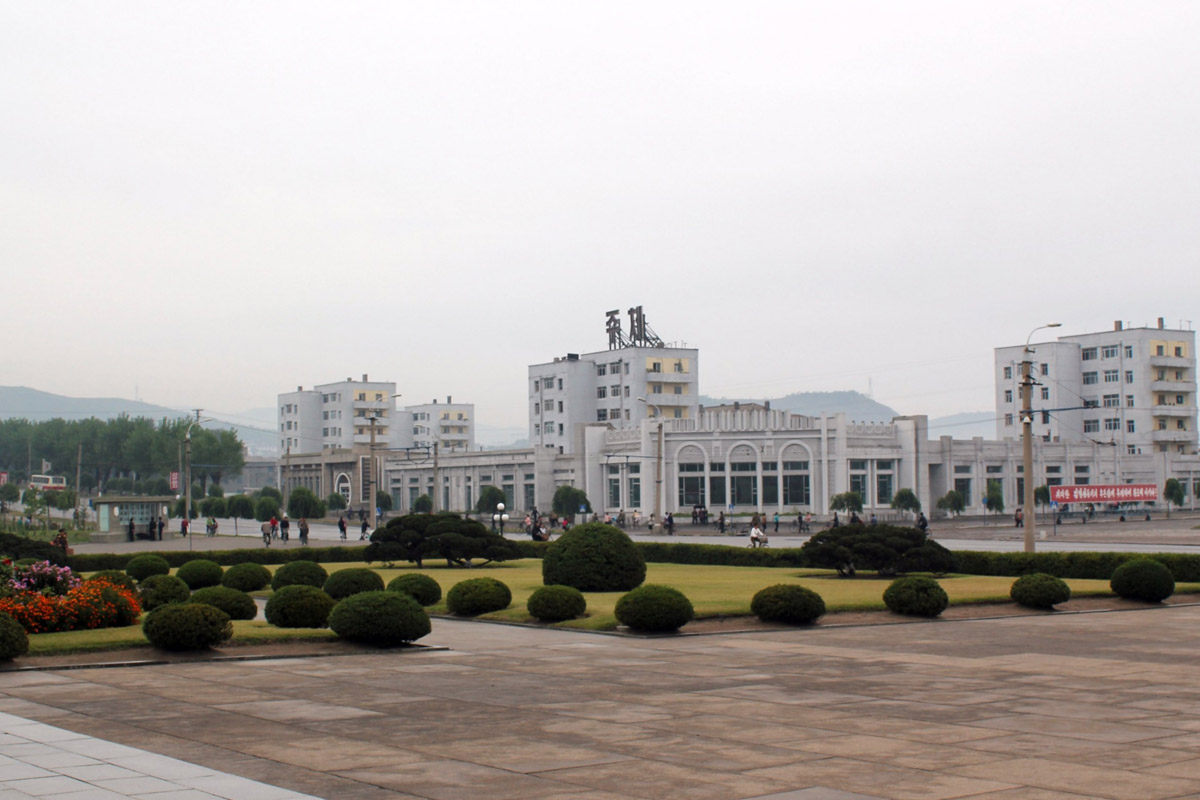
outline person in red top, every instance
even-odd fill
[[[279,528],[279,522],[277,518],[273,515],[270,521],[270,535],[273,540],[277,537]]]

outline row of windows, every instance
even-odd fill
[[[1007,366],[1003,368],[1004,379],[1011,380],[1014,374],[1012,366]],[[1040,366],[1041,376],[1049,376],[1050,372],[1048,363],[1042,363]]]
[[[629,363],[619,361],[605,364],[597,363],[595,366],[597,376],[603,376],[607,374],[617,375],[621,373],[623,364],[625,374],[629,374]]]
[[[1165,417],[1158,419],[1158,430],[1168,430],[1168,421]],[[1176,430],[1187,430],[1186,422],[1182,419],[1176,419]]]
[[[1186,370],[1178,369],[1174,371],[1174,380],[1179,381],[1187,380],[1186,375]],[[1156,380],[1161,381],[1168,380],[1167,375],[1167,370],[1162,368],[1157,370],[1156,376]]]
[[[327,393],[322,395],[322,403],[341,402],[342,397],[341,393]],[[377,399],[382,399],[381,397]]]
[[[342,437],[342,428],[338,427],[334,428],[326,427],[322,429],[322,433],[323,437]]]
[[[597,399],[603,399],[609,396],[614,397],[621,397],[623,388],[623,396],[627,398],[630,397],[630,386],[613,385],[608,387],[602,386],[597,387]]]
[[[1081,348],[1081,360],[1085,361],[1096,360],[1098,355],[1105,359],[1120,357],[1120,345],[1113,344],[1111,345],[1104,345],[1099,348],[1095,347]],[[1130,345],[1125,345],[1125,357],[1129,359],[1133,359],[1133,347]]]
[[[1040,396],[1042,400],[1050,400],[1050,391],[1048,387],[1042,387],[1040,391]],[[1014,392],[1011,390],[1005,390],[1004,399],[1006,403],[1010,403],[1014,401]]]
[[[1105,383],[1120,383],[1120,370],[1113,369],[1103,371],[1103,379]],[[1082,376],[1082,381],[1084,385],[1093,385],[1099,383],[1099,372],[1091,371],[1093,372],[1084,372]],[[1125,371],[1125,383],[1134,383],[1134,374],[1132,370]]]
[[[1178,394],[1174,396],[1174,403],[1168,402],[1169,395],[1161,393],[1157,395],[1157,405],[1187,405],[1187,396],[1183,394]]]

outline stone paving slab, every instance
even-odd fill
[[[574,632],[438,620],[426,642],[450,648],[440,651],[0,674],[0,800],[32,796],[186,798],[231,797],[250,784],[253,798],[312,796],[343,800],[395,798],[598,800],[875,800],[881,798],[1027,800],[1200,798],[1200,670],[1195,670],[1200,607],[1176,607],[1132,612],[933,622],[929,624],[765,631],[749,634],[625,639]]]

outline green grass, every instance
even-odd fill
[[[40,634],[29,636],[29,656],[47,656],[151,646],[142,633],[141,624],[135,624],[127,627]],[[286,629],[273,627],[263,621],[253,620],[238,620],[233,622],[234,632],[232,640],[225,646],[269,643],[289,641],[315,641],[337,639],[336,635],[328,629]]]

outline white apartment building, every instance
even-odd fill
[[[1195,334],[1193,330],[1167,329],[1163,318],[1159,318],[1156,327],[1131,328],[1118,320],[1110,331],[1059,337],[1056,342],[1032,344],[1033,400],[1033,434],[1044,442],[1090,442],[1109,446],[1124,456],[1152,453],[1194,454],[1198,445]],[[997,439],[1021,438],[1021,367],[1024,345],[995,348]]]
[[[280,447],[282,451],[297,454],[350,448],[357,444],[370,444],[373,418],[375,441],[379,447],[392,446],[395,435],[395,382],[371,382],[365,373],[360,382],[348,378],[341,382],[318,385],[307,391],[299,385],[296,391],[278,395]]]
[[[399,427],[406,427],[408,432],[397,437],[398,442],[405,441],[398,446],[430,449],[436,443],[440,451],[469,451],[475,448],[475,412],[473,404],[453,403],[451,396],[447,396],[445,403],[439,403],[436,398],[427,404],[405,406],[401,411]],[[406,425],[411,419],[411,426]]]

